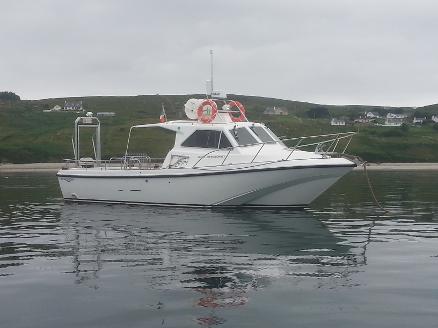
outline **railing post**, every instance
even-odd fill
[[[288,160],[292,154],[294,152],[304,139],[304,137],[301,137],[298,142],[291,151],[290,153],[285,160]]]
[[[342,153],[343,154],[344,154],[349,145],[350,144],[353,137],[355,133],[351,134],[350,133],[350,137]]]
[[[198,163],[208,155],[214,152],[219,150],[220,149],[215,149],[207,153],[202,156],[201,157],[192,167],[193,168],[195,168]]]
[[[234,148],[229,148],[228,152],[221,164],[222,165],[224,165],[225,162],[231,152]]]
[[[251,163],[253,163],[256,158],[264,146],[265,144],[264,142],[252,160]]]
[[[336,149],[340,139],[339,138],[339,133],[336,137],[336,142],[334,147],[332,151],[335,152]]]

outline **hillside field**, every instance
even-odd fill
[[[330,126],[330,117],[316,117],[312,113],[322,109],[334,117],[354,117],[365,111],[382,111],[384,107],[358,106],[329,106],[277,99],[247,96],[231,95],[230,98],[240,101],[246,106],[248,119],[265,123],[279,136],[295,137],[299,136],[351,131],[359,132],[353,139],[348,152],[371,162],[438,162],[438,127],[430,123],[420,126],[388,127],[365,125],[348,125],[344,127]],[[80,114],[69,112],[42,112],[55,106],[64,104],[64,99],[24,100],[14,102],[0,103],[0,163],[58,162],[73,157],[72,148],[73,122]],[[168,119],[185,119],[183,108],[187,99],[201,95],[150,95],[141,96],[111,97],[107,96],[97,97],[69,98],[69,100],[82,100],[86,111],[99,112],[116,112],[116,117],[101,117],[102,131],[102,148],[103,158],[123,155],[130,125],[157,122],[161,111],[161,103],[165,106]],[[162,157],[173,143],[173,135],[158,128],[134,133],[131,151],[148,154],[153,157]],[[263,115],[263,111],[268,107],[274,106],[287,108],[290,113],[286,116]],[[434,105],[417,109],[429,114],[437,114],[438,107]],[[409,108],[390,108],[395,112],[409,112]],[[82,155],[92,155],[91,143]]]

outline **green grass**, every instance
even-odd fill
[[[359,134],[354,137],[348,152],[359,156],[368,161],[377,162],[438,162],[438,130],[429,125],[418,127],[411,127],[406,131],[398,127],[355,126],[339,127],[331,127],[328,119],[309,119],[306,111],[320,105],[277,99],[234,95],[229,97],[242,102],[248,111],[247,115],[252,120],[266,123],[277,135],[292,137],[359,130]],[[20,163],[33,162],[53,162],[73,157],[71,142],[73,131],[73,123],[78,114],[65,112],[42,113],[43,109],[51,108],[56,104],[63,105],[65,99],[45,99],[36,101],[20,101],[0,107],[0,162]],[[115,117],[102,118],[102,149],[103,157],[119,156],[124,153],[130,125],[157,122],[161,111],[161,106],[163,102],[169,119],[184,119],[183,106],[186,100],[194,96],[189,95],[173,96],[150,95],[150,96],[116,97],[95,97],[75,98],[83,101],[86,111],[111,111],[116,113]],[[159,128],[146,131],[135,131],[130,148],[132,152],[142,153],[146,152],[153,157],[162,157],[173,143],[173,135]],[[345,116],[350,117],[367,110],[374,110],[376,107],[358,106],[325,106],[333,116]],[[285,106],[291,113],[287,116],[267,116],[262,113],[267,106]],[[422,109],[431,113],[438,112],[437,106],[429,106]],[[91,143],[84,149],[84,155],[92,155]]]

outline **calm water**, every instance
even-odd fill
[[[390,212],[382,213],[372,202],[362,173],[354,172],[343,179],[305,211],[240,211],[158,208],[149,207],[63,204],[54,174],[0,174],[0,327],[198,327],[202,326],[249,327],[437,327],[438,320],[438,172],[370,172],[378,197]]]

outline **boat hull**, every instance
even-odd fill
[[[167,172],[156,173],[138,170],[113,172],[86,170],[62,170],[57,173],[63,197],[66,201],[86,202],[127,203],[173,206],[233,207],[237,206],[258,207],[303,207],[309,204],[355,166],[352,162],[345,162],[341,164],[331,165],[272,167],[260,167],[218,171],[200,170],[184,174],[179,170],[174,170],[172,175]]]

